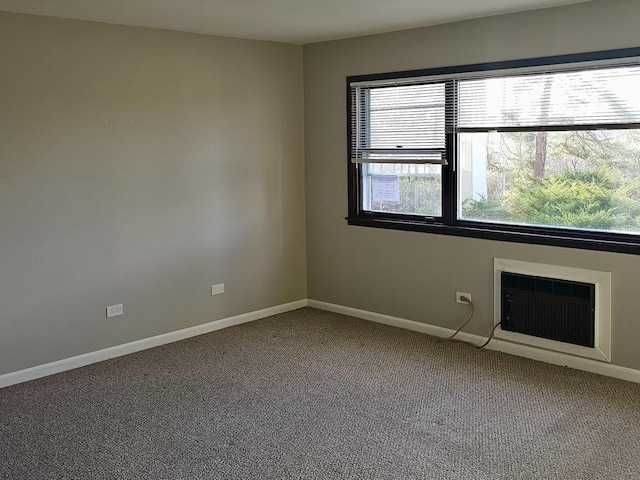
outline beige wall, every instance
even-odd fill
[[[467,308],[454,302],[455,291],[470,292],[477,306],[475,319],[468,331],[487,334],[491,327],[493,312],[492,270],[494,257],[611,271],[613,284],[613,363],[640,370],[640,256],[520,244],[348,226],[344,218],[347,214],[347,190],[345,76],[393,71],[640,46],[640,8],[637,0],[604,0],[564,7],[488,18],[408,31],[309,45],[304,47],[307,244],[309,298],[334,303],[447,327],[457,326],[465,316]]]
[[[0,13],[0,374],[182,328],[305,298],[306,288],[304,200],[302,47],[32,16]],[[104,307],[123,302],[126,315],[106,320]],[[210,297],[210,285],[225,282],[226,294]]]

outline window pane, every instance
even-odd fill
[[[441,166],[428,164],[372,164],[362,164],[362,177],[363,209],[367,211],[438,217],[442,215],[441,208]]]
[[[503,133],[464,133],[459,135],[458,152],[459,218],[466,220],[582,229],[640,234],[640,130],[599,130],[594,131],[527,132]]]

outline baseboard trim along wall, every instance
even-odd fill
[[[418,332],[438,337],[446,337],[452,334],[453,330],[423,323],[340,305],[309,299],[304,299],[247,313],[128,343],[9,373],[0,375],[0,388],[17,384],[118,357],[222,329],[305,307],[306,306]],[[531,347],[498,339],[494,339],[486,348],[492,350],[553,364],[590,372],[633,382],[640,383],[640,371],[607,363]],[[457,338],[479,344],[486,342],[486,337],[461,332]]]
[[[0,375],[0,388],[36,379],[110,359],[144,350],[222,329],[305,307],[308,302],[304,299],[222,319],[216,320],[211,322],[147,338],[68,358],[10,373]]]
[[[633,382],[640,383],[640,371],[603,362],[532,347],[499,339],[493,339],[486,348],[492,350],[523,357],[552,364],[590,372]],[[452,334],[454,330],[405,319],[316,300],[308,299],[306,304],[310,307],[351,316],[383,324],[419,332],[438,337],[446,337]],[[480,345],[486,341],[486,337],[461,332],[456,338],[475,343]]]

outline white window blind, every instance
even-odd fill
[[[544,130],[565,129],[637,128],[640,124],[640,65],[626,65],[624,66],[591,68],[580,70],[524,74],[509,76],[457,80],[457,95],[456,130],[460,132],[467,131],[499,131],[520,130],[524,128]]]
[[[351,161],[355,163],[417,163],[446,164],[446,137],[447,125],[452,126],[452,115],[447,115],[446,101],[446,84],[442,82],[413,84],[378,84],[374,83],[351,85]]]
[[[621,65],[589,65],[585,67],[560,70],[531,71],[523,73],[493,71],[489,73],[477,72],[471,76],[454,75],[432,79],[427,77],[352,83],[350,87],[351,101],[351,147],[350,158],[353,163],[370,163],[447,164],[446,151],[446,133],[453,132],[514,131],[529,130],[566,130],[640,128],[640,59]]]

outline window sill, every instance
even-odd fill
[[[569,231],[564,230],[558,231],[550,229],[539,229],[535,232],[529,231],[524,227],[518,227],[499,225],[480,226],[476,225],[447,225],[440,223],[431,223],[393,219],[387,219],[365,216],[346,217],[349,225],[445,235],[538,245],[543,245],[640,255],[640,239],[614,234],[608,235]],[[610,238],[602,238],[606,236]]]

